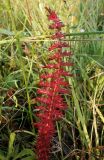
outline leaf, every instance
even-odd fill
[[[103,115],[96,105],[95,104],[96,111],[101,119],[104,124],[104,116]]]
[[[15,95],[14,94],[13,99],[15,102],[15,106],[17,109],[18,103],[18,101]]]
[[[33,151],[30,149],[23,149],[16,157],[15,156],[13,160],[17,160],[18,158],[22,158],[22,160],[23,160],[23,158],[21,157],[28,156],[24,158],[24,160],[26,160],[27,157],[28,159],[30,155],[33,156],[35,156]]]
[[[28,156],[30,157],[22,158],[22,160],[35,160],[34,157],[35,156]]]
[[[14,147],[13,146],[16,134],[13,132],[10,134],[9,145],[8,149],[8,153],[7,157],[9,158],[11,154],[13,151]]]

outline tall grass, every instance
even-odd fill
[[[73,60],[75,64],[72,70],[75,76],[71,79],[67,79],[71,84],[71,88],[72,92],[69,96],[65,97],[69,106],[65,117],[61,122],[57,124],[57,133],[53,140],[52,155],[52,159],[60,160],[73,159],[80,160],[87,159],[91,160],[104,159],[103,149],[104,151],[104,126],[103,128],[104,120],[104,19],[104,0],[81,0],[75,1],[67,0],[69,1],[59,0],[56,1],[52,0],[22,0],[24,1],[16,0],[7,0],[5,1],[1,0],[0,7],[0,81],[0,126],[0,156],[8,159],[8,154],[14,155],[13,146],[15,149],[18,160],[18,155],[22,150],[30,148],[33,149],[34,144],[34,140],[37,134],[34,130],[33,123],[36,119],[35,115],[36,111],[34,107],[36,104],[36,91],[38,86],[39,76],[43,71],[41,68],[42,64],[47,63],[47,58],[49,54],[47,50],[50,43],[51,43],[49,37],[51,33],[48,28],[48,22],[45,9],[45,6],[49,6],[56,11],[65,24],[64,31],[71,46],[71,50],[73,53]],[[23,156],[24,160],[29,156],[33,158],[33,152],[25,155],[26,151],[23,151]],[[15,137],[11,140],[12,133],[16,133]],[[12,151],[10,151],[10,139],[12,146]],[[23,143],[20,141],[24,136]],[[9,143],[9,151],[7,146]]]

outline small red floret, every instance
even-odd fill
[[[64,37],[64,34],[61,32],[57,32],[53,35],[52,36],[51,38],[54,39],[59,39]]]
[[[50,46],[52,47],[49,47],[49,51],[51,51],[58,48],[69,47],[69,44],[64,42],[55,42],[55,43]]]
[[[48,27],[51,29],[57,29],[60,30],[63,26],[64,28],[64,24],[60,21],[54,21],[56,22],[52,24]]]

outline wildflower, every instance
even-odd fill
[[[54,39],[59,39],[64,37],[64,34],[61,32],[60,31],[56,32],[54,35],[53,34],[51,38]]]
[[[50,37],[53,39],[57,39],[57,42],[53,43],[49,48],[49,52],[55,50],[55,53],[49,57],[50,63],[42,67],[46,69],[46,71],[50,69],[51,71],[50,73],[46,72],[46,73],[41,75],[40,77],[39,88],[37,91],[38,96],[36,99],[39,105],[39,106],[36,107],[38,113],[36,114],[40,121],[36,123],[35,126],[38,130],[38,135],[36,145],[36,149],[38,157],[38,160],[49,160],[49,154],[51,146],[51,142],[55,132],[55,122],[59,120],[63,117],[64,110],[67,109],[67,105],[62,96],[62,94],[69,94],[69,84],[64,78],[64,76],[73,76],[72,74],[64,70],[65,65],[66,66],[71,66],[74,64],[70,62],[63,62],[63,57],[71,56],[71,52],[66,51],[62,51],[63,46],[64,47],[69,47],[69,44],[61,41],[64,36],[64,35],[60,30],[65,25],[61,22],[56,13],[49,8],[46,7],[47,10],[49,14],[48,17],[49,20],[53,21],[53,24],[50,25],[50,28],[55,30],[55,34]]]
[[[48,12],[49,13],[48,18],[49,20],[58,21],[59,19],[56,13],[54,12],[56,11],[52,11],[50,8],[46,7],[45,8]]]
[[[61,41],[57,42],[56,42],[49,47],[49,51],[51,51],[58,48],[69,47],[69,44],[65,42],[59,42]]]
[[[64,28],[64,24],[60,21],[56,21],[56,22],[50,25],[49,28],[52,29],[57,29],[60,30],[63,26]]]

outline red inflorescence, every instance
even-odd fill
[[[51,29],[55,29],[62,30],[60,29],[65,26],[64,25],[63,23],[59,21],[56,21],[48,27]]]
[[[61,42],[59,41],[54,43],[49,47],[49,51],[53,51],[52,50],[61,48],[65,47],[69,47],[69,44],[65,42]]]
[[[57,32],[53,35],[52,36],[51,38],[53,39],[57,39],[64,38],[65,37],[63,33],[59,31]]]
[[[53,11],[49,8],[45,7],[49,14],[48,15],[48,19],[54,21],[59,21],[59,19],[56,13],[54,12],[56,11]]]
[[[66,57],[71,55],[71,52],[65,51],[63,51],[63,47],[69,47],[69,43],[61,42],[64,36],[64,34],[60,31],[61,29],[64,25],[63,24],[58,17],[56,13],[49,8],[46,8],[48,12],[48,19],[54,22],[50,26],[51,29],[55,29],[55,34],[50,38],[58,40],[49,47],[49,51],[51,51],[55,50],[55,53],[51,56],[49,57],[50,63],[44,66],[43,68],[52,70],[51,71],[51,73],[42,74],[40,77],[39,87],[40,87],[37,92],[38,95],[37,100],[38,104],[39,102],[39,106],[36,107],[37,111],[38,111],[37,116],[39,118],[39,122],[36,123],[35,126],[38,130],[38,136],[36,144],[36,149],[38,157],[38,160],[49,160],[49,154],[51,146],[51,141],[54,135],[55,131],[55,122],[63,117],[63,111],[68,108],[67,107],[67,103],[66,105],[64,98],[63,100],[62,94],[69,94],[69,87],[68,89],[69,84],[66,81],[64,77],[67,76],[72,76],[72,74],[64,70],[64,66],[70,66],[74,65],[70,62],[63,62],[63,57],[67,56]]]

